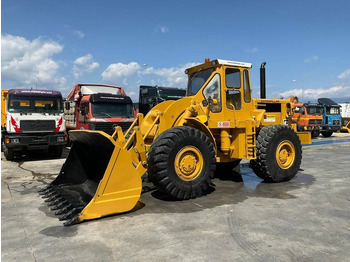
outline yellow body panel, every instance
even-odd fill
[[[350,117],[342,117],[342,125],[341,130],[342,132],[346,132],[350,133]]]
[[[6,124],[6,98],[9,90],[7,89],[1,89],[1,127],[3,127],[4,128]]]

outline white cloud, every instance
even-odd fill
[[[161,32],[159,33],[163,33],[162,34],[169,32],[169,31],[168,27],[164,26],[158,26],[157,28],[156,26],[155,33]]]
[[[128,64],[118,63],[110,64],[102,74],[103,81],[110,83],[114,83],[117,81],[121,81],[123,77],[124,78],[131,75],[136,73],[140,68],[139,64],[135,62],[131,62]],[[126,81],[126,79],[123,80]]]
[[[186,87],[187,83],[188,76],[184,73],[185,69],[192,67],[198,64],[199,63],[188,63],[186,64],[178,67],[164,68],[156,69],[152,67],[150,67],[139,73],[145,75],[152,74],[161,77],[159,85],[171,86],[175,87],[184,88]]]
[[[309,58],[304,59],[304,63],[308,63],[317,61],[319,58],[318,56],[314,56]]]
[[[342,73],[338,76],[338,78],[344,80],[349,79],[350,81],[350,69],[348,69]]]
[[[14,88],[18,87],[26,88],[38,86],[38,88],[53,89],[60,89],[65,85],[66,79],[58,76],[59,64],[52,59],[53,55],[62,52],[63,46],[56,42],[49,40],[45,40],[41,38],[34,39],[33,41],[28,40],[23,37],[6,34],[7,35],[2,35],[1,45],[2,57],[2,81],[12,83]]]
[[[85,73],[90,73],[92,72],[99,67],[99,63],[95,62],[93,62],[93,58],[91,54],[87,54],[87,55],[78,58],[74,61],[73,72],[73,73],[76,79],[77,79],[83,75]]]
[[[75,30],[74,32],[73,30],[73,35],[75,35],[79,37],[80,38],[84,38],[85,34],[81,31],[79,30]]]
[[[303,100],[315,100],[321,97],[334,98],[339,98],[350,99],[350,86],[344,86],[338,85],[340,86],[334,86],[329,88],[311,89],[297,89],[289,90],[278,94],[284,98],[288,98],[290,96],[298,96],[299,98],[303,98]]]

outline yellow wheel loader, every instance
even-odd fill
[[[265,99],[265,62],[261,67],[261,98],[253,100],[251,88],[249,71],[251,67],[250,63],[222,60],[212,60],[206,59],[204,63],[186,70],[188,81],[186,97],[176,101],[166,101],[156,106],[145,116],[138,114],[136,120],[124,134],[120,127],[116,127],[114,134],[110,136],[101,131],[78,130],[70,131],[69,135],[73,143],[69,154],[58,176],[50,185],[39,192],[57,216],[61,215],[60,220],[67,220],[63,225],[71,225],[85,220],[94,219],[113,214],[131,211],[138,203],[142,188],[141,178],[146,172],[157,189],[175,199],[184,200],[203,196],[207,193],[217,165],[221,165],[230,168],[238,165],[241,159],[251,160],[251,166],[257,176],[269,182],[279,182],[291,180],[297,173],[301,163],[302,154],[301,141],[308,144],[311,140],[309,133],[296,133],[296,127],[291,124],[292,109],[289,100],[273,99]]]

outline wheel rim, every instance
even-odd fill
[[[175,158],[175,171],[176,173],[179,177],[180,178],[185,181],[191,181],[197,178],[200,174],[203,168],[203,157],[199,149],[193,146],[187,146],[183,148],[177,153],[177,154]]]
[[[293,145],[290,141],[282,141],[278,146],[276,152],[276,158],[278,166],[283,169],[287,169],[291,167],[293,165],[295,158],[295,149]]]

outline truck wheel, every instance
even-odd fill
[[[49,149],[49,153],[53,154],[54,157],[61,157],[63,150],[63,146],[51,146]]]
[[[256,175],[268,182],[279,182],[288,181],[294,177],[297,173],[301,164],[302,154],[301,144],[298,136],[290,127],[279,125],[277,125],[263,127],[258,134],[256,145],[257,151],[257,159],[251,161],[251,166]]]
[[[319,136],[320,132],[320,130],[319,129],[315,129],[311,131],[311,134],[312,138],[315,138]]]
[[[173,198],[181,200],[199,197],[207,193],[211,180],[214,176],[216,158],[213,145],[208,137],[204,133],[197,129],[184,126],[172,128],[163,132],[152,144],[148,156],[148,173],[150,179],[159,190]]]
[[[5,155],[6,160],[10,161],[14,159],[14,154],[13,150],[9,148],[5,148],[4,153],[4,157]]]
[[[329,132],[323,131],[320,133],[325,137],[329,137],[334,133],[331,131],[327,131]]]

